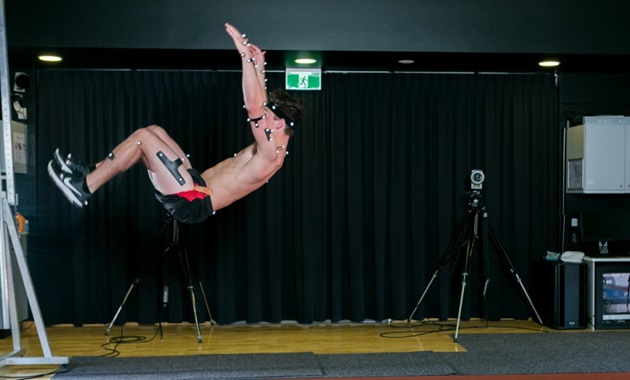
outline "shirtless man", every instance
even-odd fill
[[[255,142],[231,157],[200,173],[194,169],[181,148],[160,126],[153,125],[137,130],[119,145],[103,160],[94,165],[88,166],[73,160],[71,155],[62,155],[58,148],[48,166],[48,172],[53,181],[73,204],[79,207],[85,206],[90,195],[117,175],[127,170],[140,161],[146,166],[151,181],[156,191],[156,197],[174,218],[185,223],[201,222],[216,211],[225,207],[261,187],[282,167],[286,155],[288,143],[301,116],[302,104],[282,90],[276,90],[267,95],[264,68],[264,52],[254,45],[232,25],[225,24],[226,31],[233,40],[242,60],[242,84],[245,107],[248,113],[248,120]]]

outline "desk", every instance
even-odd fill
[[[597,326],[596,319],[597,315],[596,280],[596,270],[602,266],[620,264],[626,264],[630,267],[630,257],[597,257],[595,258],[586,256],[582,259],[587,265],[587,322],[589,327],[594,330]]]

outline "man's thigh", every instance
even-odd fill
[[[165,148],[164,150],[155,149],[150,151],[145,152],[145,158],[150,178],[156,190],[163,194],[172,194],[193,189],[194,184],[192,178],[183,162],[184,161],[173,152]]]

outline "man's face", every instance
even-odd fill
[[[269,119],[270,124],[271,124],[275,127],[283,120],[274,113],[273,112],[271,109],[267,108],[268,114],[272,116]]]

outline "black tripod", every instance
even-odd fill
[[[489,263],[487,251],[487,244],[489,239],[494,247],[494,251],[507,269],[515,278],[541,325],[543,323],[511,261],[499,240],[492,226],[488,220],[488,214],[485,207],[481,205],[481,191],[471,191],[468,206],[461,218],[448,246],[422,295],[408,319],[409,324],[429,289],[443,267],[463,250],[455,245],[460,241],[460,235],[464,233],[466,237],[465,246],[465,257],[462,272],[462,281],[456,329],[454,339],[457,343],[463,303],[468,274],[470,259],[477,246],[481,230],[481,240],[480,244],[484,262],[484,271],[487,276],[489,272]],[[483,295],[485,296],[490,279],[487,278],[484,285]],[[481,225],[478,223],[481,216]]]
[[[193,313],[195,321],[198,342],[202,343],[202,337],[197,314],[197,308],[192,276],[187,253],[185,247],[179,240],[179,222],[167,214],[167,218],[161,230],[160,235],[162,238],[169,224],[172,228],[172,238],[171,242],[158,258],[148,265],[151,266],[169,252],[173,252],[177,253],[179,260],[187,282],[187,287],[190,293]],[[140,278],[149,263],[149,258],[147,258],[129,287],[114,317],[105,330],[105,335],[108,335],[114,323],[118,317],[134,287],[140,282]],[[168,305],[169,289],[167,277],[165,274],[164,279],[164,290],[162,300],[162,309],[160,315],[159,324],[160,336],[162,336],[162,320],[166,309]],[[210,319],[211,327],[216,324],[212,317],[209,306],[202,283],[198,275],[196,279],[202,296],[206,310]]]

